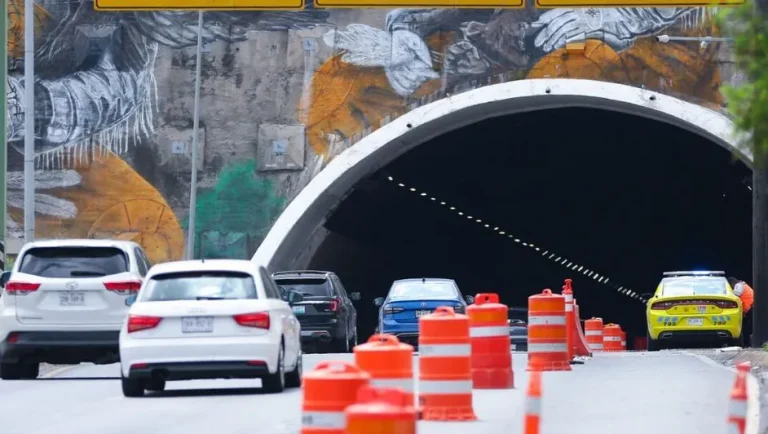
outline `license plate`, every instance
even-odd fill
[[[424,316],[432,313],[431,312],[430,310],[417,310],[415,313],[417,318],[418,317]]]
[[[181,326],[183,333],[209,333],[213,332],[213,317],[182,317],[182,321]]]
[[[703,318],[688,318],[687,321],[687,325],[692,326],[702,326],[703,324]]]
[[[59,294],[60,305],[68,307],[75,306],[84,306],[84,292],[64,292]]]
[[[305,312],[305,306],[293,306],[292,309],[294,313],[300,314],[304,314]]]
[[[703,314],[707,313],[707,306],[705,305],[701,305],[697,306],[697,312],[701,314]]]

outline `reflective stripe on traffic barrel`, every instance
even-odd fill
[[[562,294],[565,300],[566,325],[567,349],[568,360],[573,360],[576,353],[577,332],[576,329],[574,306],[574,300],[572,286],[572,279],[565,279],[565,284],[563,287]]]
[[[591,352],[598,352],[603,350],[603,319],[594,317],[585,321],[585,336]]]
[[[542,375],[541,371],[533,371],[530,377],[526,395],[524,421],[524,434],[540,434],[541,410],[542,388]]]
[[[371,375],[370,386],[380,388],[399,388],[403,390],[410,396],[409,405],[413,406],[415,402],[413,397],[414,387],[413,358],[413,346],[400,342],[395,336],[386,334],[375,334],[365,343],[354,347],[355,361],[356,365]]]
[[[356,401],[359,389],[369,385],[370,375],[351,363],[339,361],[327,362],[318,363],[314,371],[307,373],[303,378],[303,394],[301,434],[343,434],[346,422],[345,409]]]
[[[528,371],[572,371],[568,358],[567,345],[565,303],[565,298],[561,295],[553,294],[550,289],[544,289],[541,294],[529,296],[528,309]]]
[[[357,402],[346,409],[346,434],[416,434],[417,414],[411,403],[413,396],[399,389],[375,388],[365,387],[359,391]]]
[[[611,323],[604,326],[603,329],[603,351],[608,352],[616,352],[621,351],[621,342],[622,338],[621,335],[622,331],[619,325]]]
[[[471,347],[468,316],[456,313],[451,307],[440,306],[431,314],[423,316],[419,319],[419,382],[418,387],[419,403],[423,420],[444,421],[460,421],[477,420],[473,410],[472,393]]]
[[[514,386],[508,316],[508,306],[500,303],[498,294],[492,293],[483,293],[475,295],[474,304],[467,307],[466,311],[470,321],[470,328],[473,388],[480,389],[508,389]]]

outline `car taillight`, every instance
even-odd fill
[[[666,310],[674,306],[674,303],[670,302],[656,302],[651,305],[651,310]]]
[[[256,312],[254,313],[249,313],[234,315],[234,320],[240,325],[246,327],[250,327],[266,329],[270,329],[270,317],[268,312]]]
[[[40,283],[31,283],[14,281],[10,281],[6,284],[5,291],[6,293],[16,295],[26,295],[30,293],[38,290],[41,285]]]
[[[127,328],[128,333],[130,333],[154,328],[158,326],[162,319],[161,317],[147,316],[133,315],[129,315],[128,321]]]
[[[738,304],[734,301],[723,300],[719,300],[714,303],[719,307],[723,309],[733,309],[738,308]]]
[[[383,309],[383,313],[386,314],[392,314],[404,311],[404,308],[400,307],[394,307],[389,305],[385,305]]]
[[[118,282],[105,282],[104,285],[107,290],[116,293],[120,295],[130,295],[134,294],[138,292],[142,284],[140,281],[120,281]]]
[[[335,298],[330,301],[330,303],[329,308],[331,312],[336,312],[339,310],[341,303],[339,299],[337,298]]]

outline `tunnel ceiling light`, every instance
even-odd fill
[[[554,260],[567,268],[571,270],[575,270],[595,279],[600,283],[608,285],[609,279],[579,265],[558,255]],[[537,252],[542,250],[532,243],[524,242],[520,239],[515,237],[511,234],[507,234],[506,231],[500,230],[500,227],[497,226],[492,229],[501,235],[505,235],[517,243],[521,243],[525,247],[535,248]],[[610,286],[622,293],[636,299],[640,299],[644,303],[647,301],[631,290],[622,286],[618,286],[611,284]],[[549,254],[548,259],[552,260],[555,254],[545,250],[542,254],[543,257]],[[464,212],[457,210],[455,206],[450,206],[449,209],[457,212],[459,216],[464,216]],[[467,219],[471,220],[473,219],[478,223],[482,224],[483,220],[478,218],[476,219],[471,215],[467,215]],[[422,197],[429,196],[425,191],[418,194]],[[400,187],[407,187],[403,182],[396,184]],[[437,201],[436,197],[430,195],[430,201]],[[440,201],[440,206],[445,206],[448,204],[444,201]],[[416,188],[412,187],[408,189],[412,192],[417,192]],[[391,175],[386,178],[390,181],[395,181]],[[489,229],[491,225],[487,223],[483,225]]]

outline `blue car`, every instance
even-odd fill
[[[439,306],[449,306],[459,313],[464,313],[468,303],[471,304],[475,299],[471,296],[463,296],[455,281],[451,279],[435,278],[415,278],[398,280],[393,283],[386,298],[379,297],[374,300],[376,306],[380,307],[377,330],[381,333],[395,335],[401,341],[417,346],[419,331],[419,317],[433,312]]]

